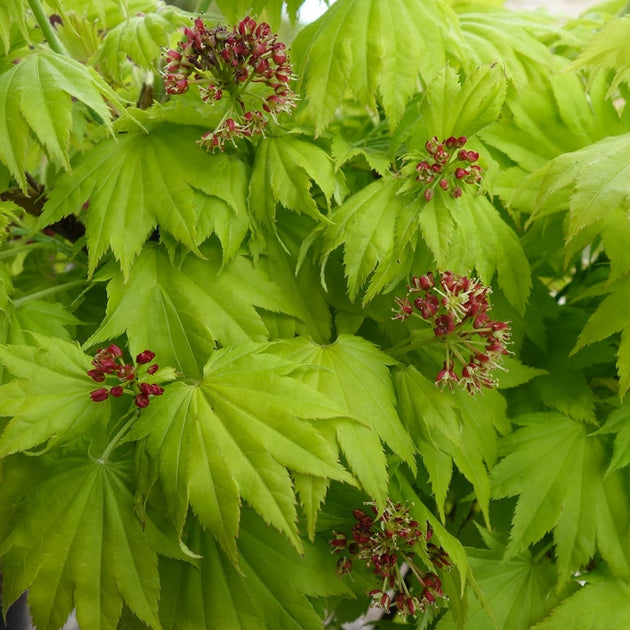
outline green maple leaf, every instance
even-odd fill
[[[598,549],[615,574],[627,579],[630,575],[630,554],[626,534],[630,521],[630,505],[624,489],[624,481],[618,471],[605,476],[605,450],[598,437],[588,435],[584,425],[555,412],[549,412],[517,417],[514,421],[522,427],[504,439],[503,448],[507,455],[492,471],[493,495],[498,498],[519,495],[506,554],[508,559],[525,549],[528,544],[538,541],[546,532],[553,531],[558,557],[558,570],[561,581],[565,582],[573,571],[587,563]]]
[[[12,417],[0,438],[0,456],[27,450],[46,442],[48,447],[78,437],[96,423],[105,423],[109,417],[109,402],[94,403],[88,394],[97,387],[85,372],[92,368],[90,358],[83,353],[77,345],[60,339],[33,335],[36,345],[23,346],[7,345],[0,347],[0,361],[16,379],[0,387],[0,405],[3,415]]]
[[[433,254],[438,268],[469,274],[474,268],[483,284],[490,285],[496,271],[499,285],[510,303],[523,315],[532,285],[530,266],[518,236],[507,224],[493,205],[485,196],[465,193],[459,198],[446,197],[438,193],[429,203],[422,196],[414,198],[406,182],[401,190],[406,192],[404,205],[385,210],[379,208],[381,213],[399,214],[395,230],[396,245],[390,246],[398,252],[411,243],[417,248],[417,237],[420,232],[427,247]],[[384,249],[386,240],[391,237],[383,224],[378,224],[374,230]],[[347,226],[348,233],[360,220],[371,218],[364,209]],[[364,242],[363,250],[358,249],[358,254],[368,258]],[[354,245],[348,242],[345,249],[354,252]]]
[[[354,299],[372,272],[382,264],[395,256],[395,231],[396,219],[402,208],[402,198],[396,194],[399,184],[395,179],[379,179],[348,198],[331,215],[332,224],[326,227],[322,237],[322,268],[333,250],[342,245],[344,249],[344,263],[350,299]]]
[[[531,276],[530,265],[517,235],[505,222],[489,200],[484,196],[463,195],[460,199],[449,200],[450,215],[453,221],[454,227],[448,247],[443,255],[448,264],[448,269],[461,270],[464,274],[468,269],[476,268],[483,283],[489,286],[495,271],[503,293],[519,314],[523,315],[531,287]]]
[[[504,66],[508,78],[512,80],[518,89],[530,86],[532,73],[542,76],[549,73],[554,64],[554,59],[549,49],[540,39],[539,34],[541,30],[558,33],[559,29],[550,18],[529,15],[509,10],[497,10],[484,12],[465,11],[458,15],[462,36],[467,45],[466,51],[471,68],[484,64],[493,64],[499,59]]]
[[[630,314],[627,309],[627,305],[630,298],[630,279],[626,277],[614,283],[611,287],[611,292],[590,316],[579,336],[572,353],[576,353],[585,346],[608,337],[618,332],[622,332],[621,341],[617,353],[617,365],[619,377],[619,393],[622,397],[630,386],[630,365],[628,349],[630,345]]]
[[[147,348],[153,349],[161,365],[170,365],[190,377],[199,377],[203,365],[214,348],[215,339],[224,345],[268,339],[268,332],[255,307],[292,314],[292,307],[275,294],[275,286],[263,272],[255,268],[244,256],[237,256],[223,268],[221,252],[210,244],[202,248],[204,259],[188,256],[179,267],[173,267],[166,253],[158,246],[147,246],[133,265],[126,284],[122,272],[114,272],[108,286],[109,299],[106,317],[99,328],[84,344],[88,347],[126,332],[129,338],[130,351],[133,355]]]
[[[497,119],[501,113],[507,90],[504,68],[498,64],[480,66],[475,69],[460,83],[460,77],[456,70],[447,66],[438,72],[427,88],[423,98],[419,103],[417,109],[419,116],[415,119],[408,133],[410,146],[424,148],[424,144],[429,138],[436,136],[441,140],[451,136],[463,136],[470,137]],[[445,102],[450,104],[448,108],[437,105]]]
[[[134,500],[120,467],[97,460],[67,458],[49,473],[47,479],[35,487],[19,510],[20,524],[3,540],[2,549],[4,582],[2,599],[9,604],[28,588],[31,614],[38,628],[56,630],[63,625],[72,609],[76,607],[78,620],[82,627],[116,629],[124,601],[136,616],[153,629],[161,627],[157,615],[159,588],[157,557],[144,540],[141,523],[134,514]]]
[[[532,188],[539,191],[534,200],[536,211],[532,216],[533,220],[551,213],[569,210],[568,224],[566,230],[569,243],[583,230],[606,216],[609,209],[619,207],[626,211],[630,208],[630,196],[627,185],[628,174],[630,170],[629,148],[630,144],[630,134],[626,134],[605,138],[582,149],[561,155],[553,160],[526,179],[521,188]]]
[[[9,53],[11,49],[12,39],[12,27],[16,26],[20,32],[21,36],[28,42],[30,38],[29,30],[25,19],[28,11],[26,0],[6,0],[0,7],[0,40],[3,45],[5,55]]]
[[[160,569],[163,579],[177,587],[163,593],[160,602],[160,617],[165,630],[200,630],[204,628],[226,628],[244,630],[267,628],[282,630],[321,630],[322,623],[306,596],[348,594],[348,589],[335,577],[328,545],[319,539],[315,545],[306,546],[303,555],[299,556],[286,540],[248,510],[244,510],[239,545],[238,570],[207,533],[196,523],[191,525],[187,543],[202,556],[198,569],[188,564],[171,560],[160,561]]]
[[[311,181],[315,182],[329,202],[335,187],[335,176],[332,160],[326,152],[315,144],[295,134],[288,134],[283,136],[266,138],[258,145],[252,173],[249,191],[249,206],[254,217],[261,224],[270,226],[274,223],[277,203],[298,213],[305,213],[320,221],[323,217],[311,192]]]
[[[468,589],[469,607],[465,626],[466,630],[486,630],[493,627],[514,630],[527,630],[538,620],[545,616],[560,599],[554,592],[556,577],[553,565],[543,556],[534,558],[528,552],[524,552],[507,561],[502,556],[506,547],[482,530],[483,539],[490,545],[490,550],[468,548],[467,553],[472,571],[477,581],[479,588],[487,600],[494,618],[490,617],[487,611],[477,599],[473,597],[472,589]],[[437,626],[437,630],[450,630],[457,627],[451,613],[447,613]]]
[[[152,230],[159,225],[159,229],[196,252],[199,243],[212,229],[218,232],[231,254],[236,249],[229,239],[229,227],[216,228],[217,222],[227,220],[202,216],[214,207],[205,205],[215,198],[221,200],[242,217],[242,188],[246,171],[239,161],[223,156],[215,156],[202,151],[194,144],[201,132],[196,128],[165,123],[154,125],[148,134],[136,129],[124,130],[113,139],[105,139],[73,160],[73,174],[60,177],[50,194],[40,221],[42,227],[77,211],[89,199],[89,206],[85,218],[90,273],[108,248],[112,250],[126,276]],[[222,188],[225,178],[231,182],[230,186]]]
[[[615,471],[630,465],[630,401],[626,400],[622,406],[611,413],[606,420],[599,433],[615,435],[614,449],[609,468],[609,471]]]
[[[203,377],[197,384],[177,383],[166,387],[164,395],[154,401],[134,426],[132,438],[147,436],[147,452],[155,459],[169,507],[179,527],[183,525],[189,501],[200,520],[215,536],[233,560],[236,556],[235,538],[238,531],[239,497],[243,497],[267,521],[286,534],[297,548],[302,548],[296,526],[295,498],[288,469],[317,477],[351,481],[351,476],[337,463],[337,449],[317,431],[311,420],[341,416],[345,411],[292,375],[299,364],[265,352],[266,345],[246,344],[215,352],[206,364]]]
[[[51,159],[61,163],[69,171],[70,131],[73,127],[73,100],[81,102],[99,116],[108,129],[112,131],[111,112],[103,98],[106,98],[121,111],[125,111],[124,106],[116,94],[95,71],[70,58],[42,49],[38,49],[0,76],[0,159],[7,167],[22,189],[27,191],[27,184],[24,173],[27,167],[27,160],[32,136],[44,148]]]
[[[274,285],[274,295],[285,304],[290,304],[295,317],[280,313],[264,313],[265,324],[272,334],[272,338],[293,338],[296,334],[309,336],[319,343],[325,343],[330,340],[332,319],[329,305],[326,301],[316,266],[309,260],[302,261],[297,271],[295,260],[276,239],[267,242],[266,257],[261,257],[257,262],[257,267],[265,272],[268,278],[273,278]],[[296,249],[298,243],[289,243],[289,238],[284,231],[279,235],[285,247],[289,245],[292,251]],[[275,328],[272,333],[272,326],[275,322]],[[288,221],[283,221],[283,228]]]
[[[504,399],[495,392],[487,392],[484,398],[466,399],[463,392],[443,392],[412,366],[396,371],[394,380],[399,400],[401,416],[408,430],[414,437],[434,490],[440,513],[444,515],[444,505],[452,474],[453,462],[472,484],[485,517],[489,520],[490,485],[487,468],[491,467],[496,460],[497,444],[496,431],[507,432]]]
[[[29,300],[19,303],[11,312],[7,342],[18,345],[23,344],[27,346],[30,342],[29,333],[33,332],[51,337],[55,337],[67,341],[71,341],[72,336],[68,330],[69,327],[79,325],[79,321],[62,303],[55,303],[38,300]]]
[[[391,128],[395,126],[402,116],[406,103],[417,90],[418,76],[427,81],[446,64],[447,49],[456,51],[460,56],[459,29],[456,16],[446,4],[432,0],[338,0],[323,16],[300,31],[292,46],[297,72],[304,84],[307,97],[305,113],[314,123],[318,133],[324,129],[348,92],[362,104],[374,108],[378,93]]]
[[[615,69],[615,76],[608,88],[607,97],[611,96],[618,88],[621,82],[630,82],[630,71],[628,67],[627,60],[630,55],[630,16],[621,16],[611,20],[602,27],[585,46],[576,60],[571,63],[568,70],[574,70],[588,67],[592,72],[591,77],[604,70]]]
[[[511,94],[507,101],[500,120],[480,132],[481,139],[500,150],[527,172],[533,172],[561,154],[575,151],[611,135],[616,135],[625,131],[624,124],[611,102],[605,99],[604,93],[608,86],[604,76],[594,82],[589,92],[585,91],[583,82],[574,74],[558,72],[528,85],[528,99],[520,98],[519,93]],[[531,212],[531,206],[522,208],[527,212]]]
[[[188,21],[178,16],[173,9],[163,8],[151,13],[139,15],[131,15],[125,20],[107,32],[96,56],[90,61],[116,80],[122,81],[123,77],[122,69],[127,58],[131,59],[135,64],[144,69],[153,69],[160,58],[163,50],[169,44],[169,34],[179,26],[183,26]]]
[[[275,345],[276,350],[304,365],[312,365],[321,368],[305,374],[304,379],[337,404],[344,412],[344,416],[334,422],[336,437],[349,465],[367,493],[380,505],[384,505],[387,495],[388,478],[386,458],[380,441],[385,443],[415,471],[415,450],[412,440],[399,420],[395,407],[395,396],[388,368],[391,360],[371,343],[359,337],[341,334],[334,343],[324,346],[305,340]]]
[[[544,620],[534,626],[531,630],[556,630],[569,627],[573,630],[609,630],[628,627],[630,623],[630,584],[610,575],[603,571],[586,574],[580,577],[586,584],[570,597],[565,600]]]

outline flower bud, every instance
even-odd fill
[[[452,136],[448,138],[447,138],[445,142],[445,146],[449,149],[456,148],[458,147],[458,142],[456,138]]]
[[[149,405],[150,401],[149,396],[145,394],[138,394],[135,398],[135,403],[137,407],[141,408],[145,408]]]
[[[145,364],[151,362],[155,356],[155,353],[149,350],[145,350],[136,356],[136,363],[141,364]]]
[[[102,371],[94,369],[92,369],[87,371],[87,375],[91,377],[95,382],[103,382],[105,379],[105,375]]]
[[[90,392],[90,398],[95,402],[99,402],[103,401],[107,399],[109,395],[109,391],[105,388],[100,388]]]
[[[284,64],[287,60],[287,56],[285,51],[283,50],[275,50],[272,54],[273,61],[278,65],[280,65]]]
[[[110,388],[110,394],[114,397],[118,397],[122,396],[124,392],[124,388],[122,386],[118,385]]]

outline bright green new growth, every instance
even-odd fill
[[[430,0],[337,0],[311,25],[297,20],[303,0],[202,0],[168,7],[154,0],[4,0],[0,5],[0,562],[3,612],[26,590],[34,623],[42,630],[60,629],[74,609],[82,629],[340,630],[396,585],[401,604],[423,603],[403,620],[394,605],[378,625],[446,630],[614,630],[630,626],[630,402],[630,68],[628,3],[611,0],[568,22],[547,13],[508,10],[498,2]],[[373,549],[377,541],[342,539],[374,506],[375,522],[394,504],[405,505],[417,544],[414,559],[429,578],[374,582],[376,566],[399,566],[379,550],[366,567],[330,552],[333,544]],[[198,145],[201,135],[228,123],[244,89],[261,90],[263,77],[278,105],[260,129],[207,152]],[[177,71],[190,68],[177,52],[209,32],[219,35],[223,95],[202,100],[211,72],[196,66],[179,90]],[[297,107],[285,107],[284,85],[295,91]]]

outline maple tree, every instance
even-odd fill
[[[303,27],[297,19],[302,0],[202,0],[190,11],[153,0],[5,0],[0,6],[0,564],[4,611],[26,591],[33,621],[40,630],[60,629],[74,609],[81,628],[338,629],[373,608],[380,628],[602,630],[630,624],[630,246],[630,8],[626,0],[609,0],[572,20],[504,8],[499,0],[336,0],[317,21]]]

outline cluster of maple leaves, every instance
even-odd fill
[[[335,1],[315,25],[300,29],[289,49],[268,24],[239,13],[243,3],[216,0],[225,18],[201,17],[151,1],[14,0],[0,4],[0,358],[0,550],[5,604],[27,590],[36,626],[55,630],[75,607],[82,627],[244,627],[321,628],[323,618],[339,626],[369,602],[415,625],[560,629],[630,627],[630,501],[627,490],[630,461],[630,369],[628,171],[630,128],[627,100],[628,19],[619,0],[561,27],[550,18],[437,0],[394,2]],[[271,24],[279,23],[282,1],[256,1]],[[330,540],[341,572],[352,575],[336,581]],[[57,12],[52,19],[28,9],[38,5]],[[448,270],[412,277],[412,269],[432,269]],[[399,297],[393,323],[388,310],[395,294]]]

